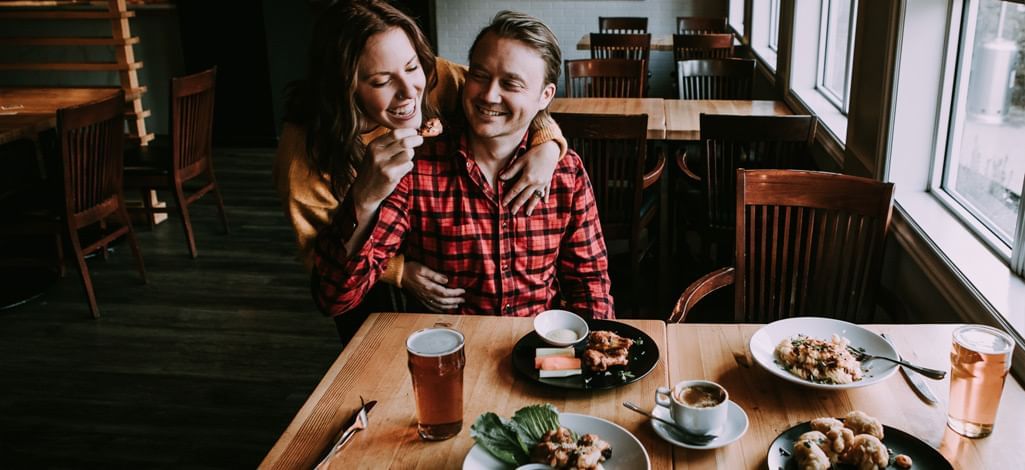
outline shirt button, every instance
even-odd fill
[[[502,228],[505,229],[506,229],[508,225],[506,221],[505,223],[504,220],[501,225]]]
[[[510,267],[506,264],[502,264],[501,268],[503,271],[507,271],[509,268]]]
[[[505,311],[509,311],[513,310],[511,308],[511,304],[506,304],[505,309],[507,310]]]

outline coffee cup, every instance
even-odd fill
[[[668,408],[674,422],[688,432],[699,435],[720,434],[726,423],[729,397],[727,391],[720,385],[714,382],[703,380],[690,380],[678,382],[672,389],[666,387],[659,387],[656,391],[656,403],[660,406]]]

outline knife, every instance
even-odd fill
[[[326,468],[326,465],[334,456],[348,441],[356,432],[365,429],[368,424],[368,415],[372,408],[376,405],[377,401],[373,400],[365,403],[363,397],[361,397],[361,407],[345,422],[344,428],[326,454],[315,467],[315,469]]]
[[[904,366],[899,366],[900,373],[905,379],[914,391],[922,400],[931,405],[937,403],[938,401],[928,385],[922,377],[913,371],[909,371]],[[884,334],[880,335],[888,341],[891,339]],[[900,361],[901,357],[898,352],[898,358]]]

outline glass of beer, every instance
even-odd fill
[[[465,364],[464,337],[462,333],[449,327],[438,325],[412,333],[407,339],[408,362],[416,404],[418,433],[422,439],[431,441],[448,439],[458,434],[462,426],[463,402],[463,372]]]
[[[992,433],[1005,380],[1010,367],[1014,344],[1008,335],[994,328],[978,325],[961,326],[953,332],[951,358],[951,371],[949,405],[947,424],[952,430],[966,437],[973,438],[985,437]]]

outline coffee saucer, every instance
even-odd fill
[[[666,425],[656,420],[650,420],[654,431],[663,439],[677,446],[690,449],[702,450],[719,448],[731,443],[743,436],[748,429],[749,421],[747,416],[743,409],[733,401],[728,401],[727,422],[719,436],[703,445],[697,445],[679,440],[678,434]],[[668,408],[656,405],[652,411],[652,415],[671,421],[672,417]]]

